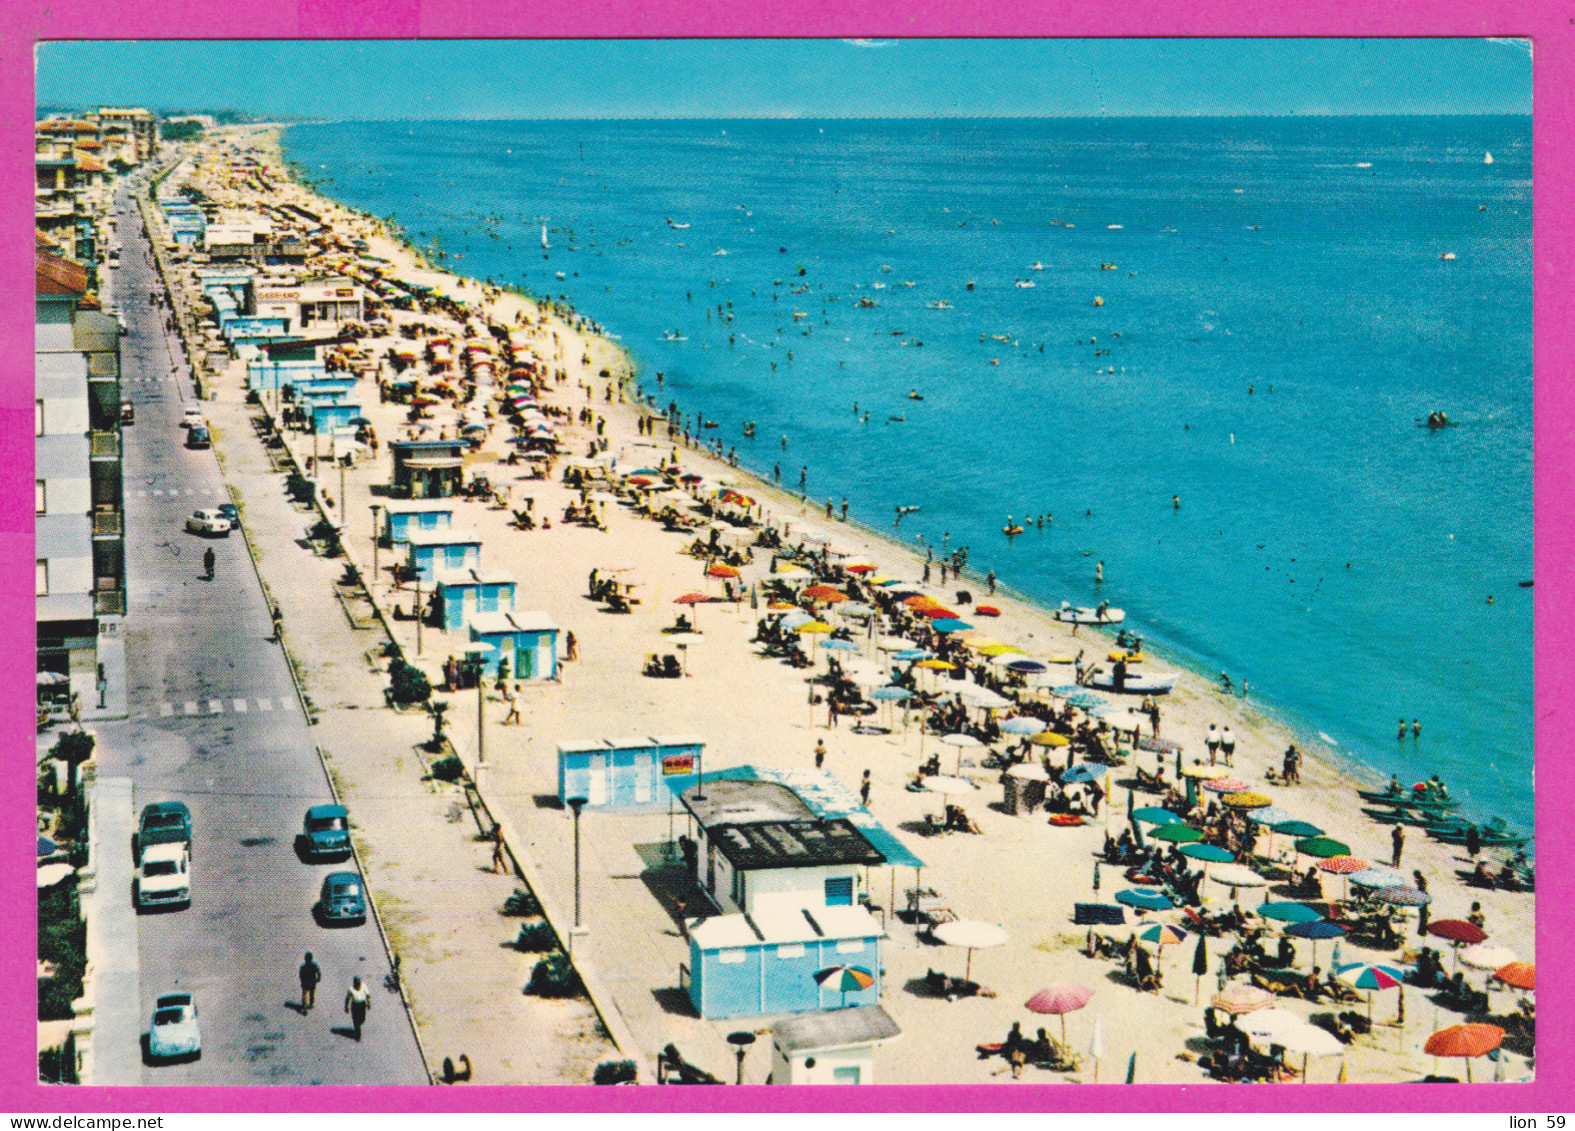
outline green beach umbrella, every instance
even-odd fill
[[[1230,862],[1235,859],[1234,855],[1227,850],[1215,845],[1200,843],[1186,843],[1178,850],[1184,855],[1207,862],[1222,863]]]
[[[1138,821],[1153,825],[1162,826],[1183,823],[1181,818],[1169,810],[1159,807],[1143,807],[1135,810],[1129,809],[1128,816]]]
[[[1346,856],[1351,854],[1350,846],[1332,838],[1320,836],[1297,840],[1295,847],[1298,853],[1320,858],[1330,858],[1338,856]]]
[[[1321,836],[1324,830],[1306,821],[1292,819],[1279,822],[1270,826],[1274,832],[1285,834],[1301,838],[1308,838]]]
[[[1288,901],[1267,901],[1260,905],[1256,912],[1262,917],[1288,923],[1310,922],[1324,917],[1315,910],[1301,903]]]
[[[1203,832],[1186,825],[1178,823],[1159,827],[1151,830],[1150,834],[1154,839],[1183,844],[1199,841],[1203,839]]]

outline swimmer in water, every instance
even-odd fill
[[[1179,494],[1173,494],[1172,501],[1174,509],[1179,511],[1180,504],[1179,501]]]

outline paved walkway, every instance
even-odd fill
[[[137,1085],[142,1081],[140,1042],[145,1020],[140,1013],[139,919],[130,897],[134,873],[130,846],[136,823],[132,780],[120,777],[99,779],[94,783],[91,816],[92,890],[79,889],[84,909],[91,912],[88,919],[87,954],[93,969],[92,995],[94,1004],[91,1071],[82,1083],[102,1085]]]
[[[318,721],[315,732],[337,791],[352,814],[365,873],[400,968],[430,1068],[437,1076],[444,1058],[468,1054],[477,1084],[586,1083],[595,1063],[615,1055],[593,1011],[585,1001],[548,1002],[521,993],[536,959],[505,946],[517,934],[518,922],[500,915],[500,906],[520,881],[490,872],[491,848],[479,838],[481,828],[456,788],[422,780],[427,770],[417,746],[431,734],[431,720],[424,712],[395,712],[384,706],[383,631],[357,628],[334,591],[346,560],[321,558],[300,543],[316,516],[291,504],[259,438],[233,372],[217,383],[219,400],[206,406],[226,477],[235,492],[264,583],[283,613],[284,637]]]

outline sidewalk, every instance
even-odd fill
[[[87,923],[87,958],[93,972],[88,1004],[92,1007],[92,1053],[82,1083],[101,1085],[136,1085],[142,1082],[141,1037],[145,1020],[141,1014],[139,921],[130,897],[134,873],[130,844],[136,828],[133,782],[128,778],[103,778],[93,782],[91,816],[91,867],[83,871],[78,891]]]
[[[206,405],[227,482],[235,493],[267,591],[283,613],[284,637],[318,721],[316,734],[336,789],[350,811],[368,883],[395,954],[431,1071],[440,1076],[443,1057],[470,1056],[476,1084],[587,1083],[594,1063],[616,1055],[588,1002],[539,1000],[521,992],[538,957],[508,948],[519,927],[498,910],[520,881],[490,872],[491,851],[457,788],[422,780],[426,770],[416,746],[431,735],[431,719],[423,712],[395,712],[384,706],[383,631],[356,629],[333,590],[347,559],[322,559],[299,543],[317,515],[290,503],[258,437],[233,370],[216,383],[219,399]]]

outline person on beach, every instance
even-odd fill
[[[1236,742],[1234,734],[1228,723],[1221,731],[1219,740],[1220,750],[1227,766],[1232,766]]]
[[[1414,869],[1412,877],[1414,887],[1425,894],[1428,891],[1426,879],[1419,869]]]
[[[987,571],[986,580],[988,592],[993,595],[996,590],[996,584],[997,578],[993,571]]]
[[[1209,754],[1209,762],[1210,766],[1215,765],[1220,746],[1220,735],[1215,723],[1210,722],[1205,738],[1205,744]]]
[[[814,750],[815,768],[822,769],[827,752],[823,739],[818,739]]]
[[[1475,825],[1471,825],[1466,832],[1465,845],[1468,856],[1474,861],[1481,850],[1481,838],[1479,828]]]
[[[871,773],[870,769],[864,769],[862,777],[859,792],[861,805],[868,807],[872,788]]]
[[[1471,910],[1467,917],[1467,921],[1476,926],[1485,930],[1485,914],[1482,909],[1480,902],[1474,901],[1471,906]]]
[[[828,729],[837,729],[839,726],[840,712],[840,701],[834,693],[827,696],[828,706]]]
[[[801,492],[805,491],[807,483],[807,466],[801,466],[799,486]]]
[[[519,692],[519,684],[515,683],[512,687],[505,692],[506,701],[508,705],[508,711],[502,725],[517,725],[521,723]]]
[[[496,823],[492,831],[492,858],[491,867],[494,874],[506,873],[507,867],[506,848],[501,823]]]
[[[566,654],[565,659],[569,661],[575,661],[579,659],[578,650],[578,642],[573,630],[566,632],[565,642],[566,644]]]

